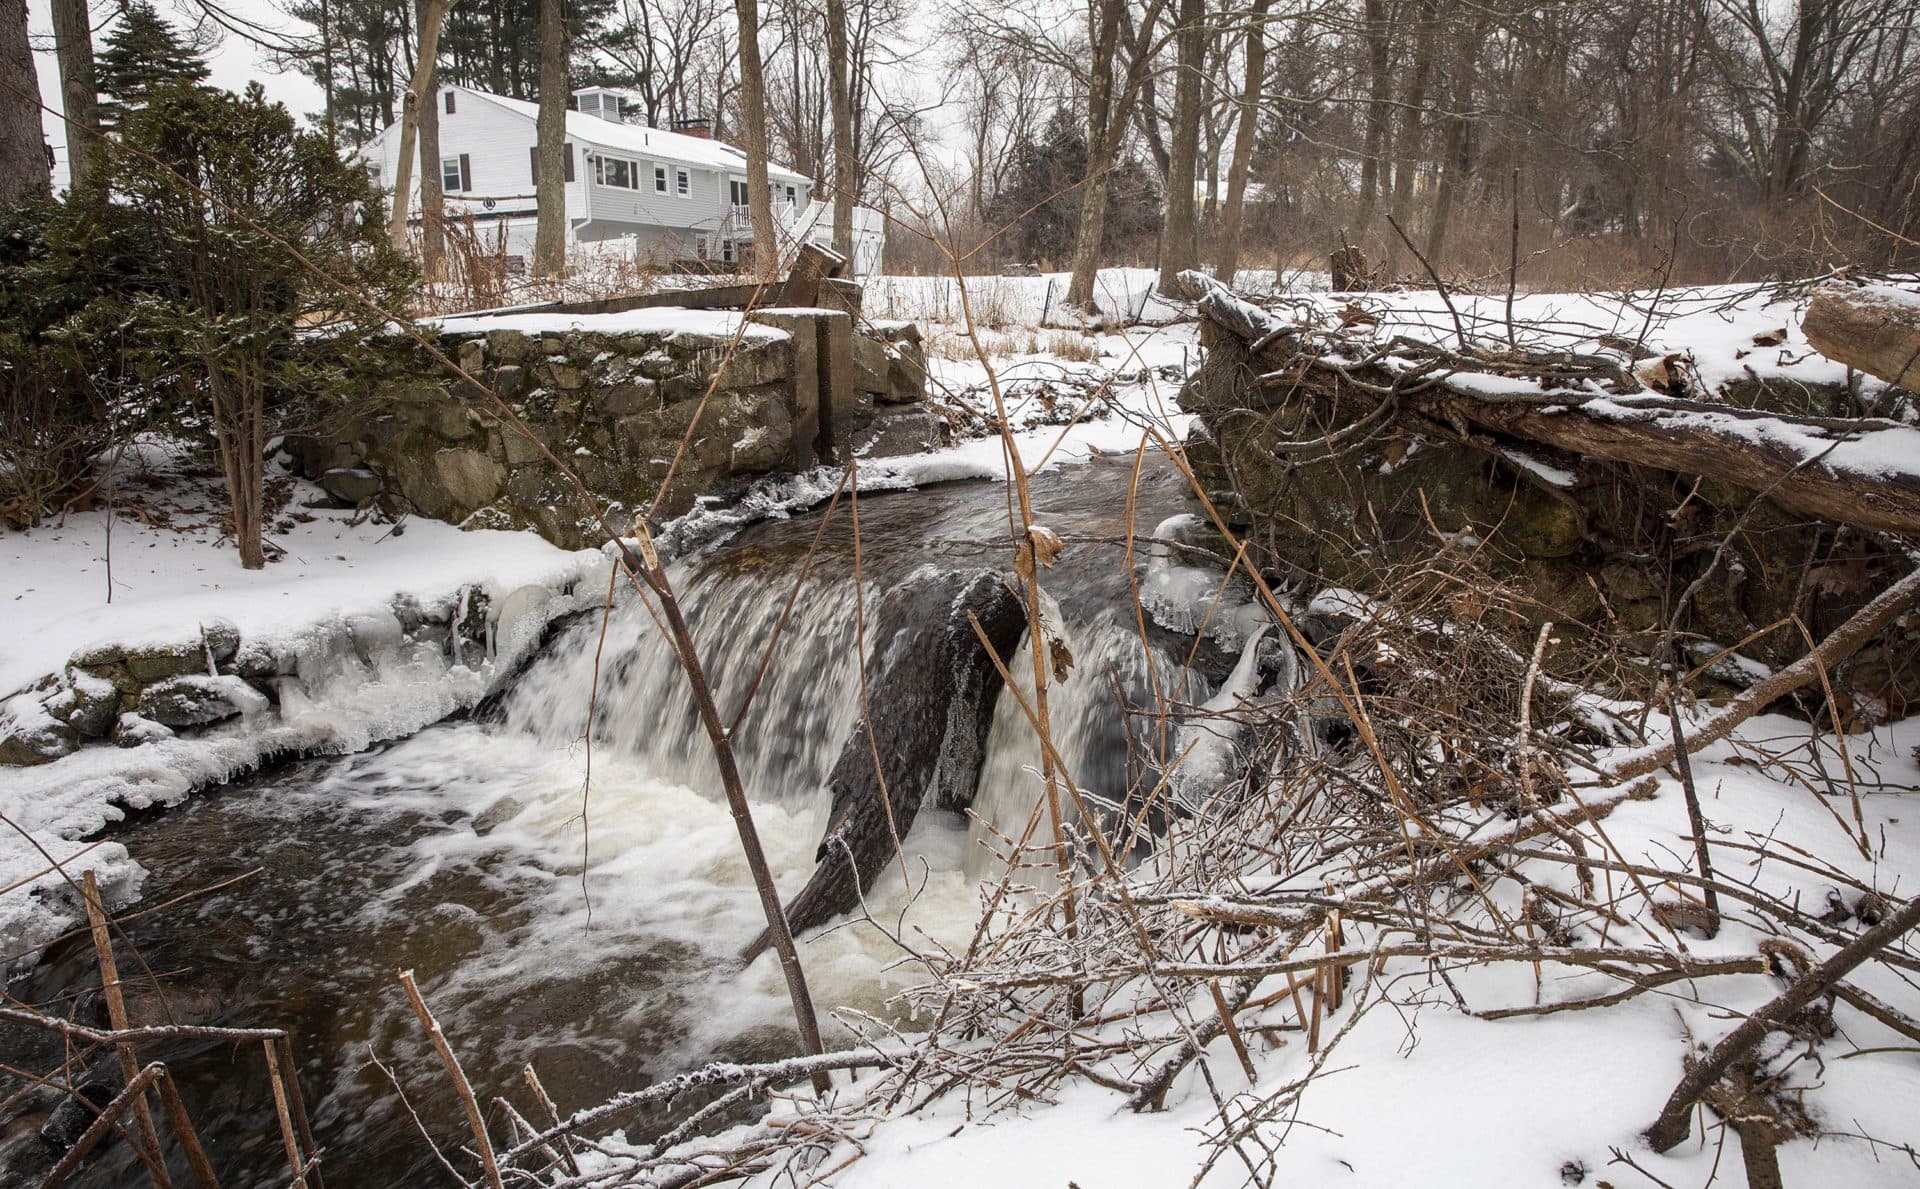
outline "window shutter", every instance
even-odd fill
[[[572,143],[568,142],[563,146],[564,158],[564,181],[573,182],[575,178],[574,156]]]
[[[469,154],[461,153],[459,157],[461,191],[470,191],[472,186]]]
[[[529,147],[530,173],[533,184],[537,187],[539,180],[539,156],[537,144]]]

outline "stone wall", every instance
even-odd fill
[[[869,324],[857,332],[847,311],[812,308],[736,311],[653,308],[610,314],[503,314],[441,320],[438,344],[462,369],[505,400],[533,437],[507,423],[484,394],[449,377],[429,353],[409,344],[393,354],[389,374],[363,412],[331,433],[290,443],[298,469],[344,504],[370,503],[474,527],[532,529],[564,548],[599,542],[596,518],[548,455],[566,464],[617,526],[649,507],[672,472],[660,509],[667,517],[686,510],[700,496],[727,496],[764,475],[799,471],[852,454],[880,457],[928,449],[948,440],[946,422],[924,406],[925,370],[917,328],[907,323]]]

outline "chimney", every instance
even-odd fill
[[[672,121],[671,130],[677,133],[701,139],[712,139],[710,119],[704,118],[684,118]]]

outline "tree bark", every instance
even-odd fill
[[[753,255],[754,271],[760,280],[777,280],[780,254],[772,211],[771,189],[768,176],[766,106],[762,56],[759,41],[760,20],[757,0],[735,0],[742,114],[741,141],[747,164],[749,212],[754,241]]]
[[[1418,11],[1419,30],[1416,42],[1414,68],[1403,99],[1398,135],[1394,153],[1394,169],[1390,208],[1391,217],[1403,228],[1407,225],[1415,176],[1425,134],[1425,111],[1436,51],[1438,16],[1436,0],[1423,0]],[[1399,254],[1398,246],[1390,242],[1388,254],[1389,261]]]
[[[402,102],[401,133],[389,230],[390,240],[396,249],[405,250],[410,202],[413,185],[412,172],[421,119],[421,107],[432,100],[432,79],[440,29],[453,0],[421,0],[419,39],[415,70]],[[422,186],[424,203],[425,176],[423,164]],[[438,170],[436,143],[436,159],[430,168]]]
[[[1228,175],[1227,193],[1222,210],[1215,274],[1224,284],[1233,285],[1241,247],[1243,211],[1252,151],[1258,130],[1259,102],[1263,86],[1265,54],[1264,25],[1272,0],[1255,0],[1247,15],[1245,75],[1238,105],[1239,111]]]
[[[852,222],[856,183],[856,163],[854,159],[853,108],[850,90],[846,8],[845,0],[826,0],[827,35],[830,61],[829,75],[833,145],[833,204],[832,249],[850,264],[854,263]]]
[[[423,274],[428,282],[442,280],[444,273],[444,236],[445,202],[441,165],[437,68],[433,62],[423,60],[428,70],[427,84],[417,107],[419,119],[419,151],[421,214],[421,258]],[[426,28],[433,19],[430,11],[436,0],[416,0],[423,34],[423,52]],[[451,0],[441,5],[443,11],[451,9]]]
[[[568,46],[563,0],[541,0],[539,62],[540,87],[536,139],[537,174],[536,185],[537,224],[532,272],[537,277],[557,277],[564,274],[569,217],[566,208],[566,117],[568,94]]]
[[[1861,288],[1829,284],[1816,291],[1803,318],[1803,329],[1810,344],[1823,355],[1910,391],[1920,392],[1920,293],[1883,286]]]
[[[1160,254],[1159,290],[1164,293],[1176,292],[1177,276],[1197,264],[1195,238],[1195,196],[1203,58],[1207,37],[1205,0],[1180,0],[1176,40],[1178,65],[1172,138]]]
[[[1386,0],[1365,0],[1364,13],[1368,59],[1369,94],[1365,117],[1365,131],[1361,164],[1360,193],[1363,223],[1370,221],[1380,193],[1380,170],[1386,152],[1389,117],[1388,101],[1391,81],[1389,72],[1390,18]]]
[[[38,104],[39,88],[28,37],[28,24],[25,0],[0,0],[0,202],[12,202],[34,192],[44,193],[50,190],[51,178]]]
[[[86,0],[52,0],[52,14],[66,128],[71,191],[78,191],[90,178],[99,149],[96,105],[97,101],[89,8]]]
[[[1113,73],[1125,0],[1094,0],[1089,9],[1091,65],[1089,76],[1087,133],[1087,174],[1084,179],[1066,304],[1084,311],[1092,308],[1107,202],[1108,178],[1113,158],[1108,126],[1116,120],[1113,108]]]

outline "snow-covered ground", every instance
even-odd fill
[[[1341,1041],[1337,1059],[1308,1086],[1292,1124],[1272,1124],[1281,1183],[1357,1185],[1742,1184],[1736,1146],[1717,1125],[1667,1156],[1652,1155],[1637,1138],[1677,1079],[1687,1036],[1711,1039],[1779,989],[1763,975],[1716,978],[1703,996],[1682,985],[1608,1009],[1493,1022],[1471,1017],[1410,958],[1381,968],[1392,984]],[[268,534],[278,558],[262,571],[245,572],[220,532],[216,490],[182,478],[180,459],[153,452],[123,465],[113,515],[98,509],[0,540],[8,575],[9,630],[0,641],[0,693],[20,689],[94,646],[181,643],[215,622],[294,651],[391,615],[396,599],[443,603],[469,588],[489,591],[496,607],[523,588],[552,592],[541,618],[598,596],[607,572],[599,551],[561,552],[531,534],[465,532],[418,518],[396,527],[292,501]],[[1065,292],[1064,277],[983,278],[968,286],[993,369],[973,358],[958,326],[957,289],[950,280],[883,278],[868,297],[868,316],[913,318],[949,346],[928,357],[934,399],[988,411],[997,385],[1028,469],[1138,449],[1147,430],[1177,440],[1187,424],[1175,401],[1181,379],[1199,360],[1196,330],[1178,305],[1143,296],[1147,270],[1106,270],[1102,309],[1157,324],[1079,336],[1069,360],[1056,339],[1027,335]],[[30,836],[0,828],[0,938],[44,936],[48,921],[30,894],[58,887],[37,848],[101,876],[123,898],[137,891],[139,872],[115,842],[85,841],[131,805],[170,801],[281,750],[328,744],[343,750],[412,731],[482,696],[501,665],[425,665],[398,652],[361,661],[265,734],[251,721],[130,754],[97,747],[39,769],[0,770],[0,808]],[[859,1152],[843,1144],[818,1166],[835,1186],[1176,1186],[1195,1182],[1216,1107],[1190,1072],[1159,1113],[1135,1114],[1115,1092],[1069,1081],[1052,1101],[974,1117],[963,1094],[869,1126]],[[1850,739],[1850,759],[1871,772],[1862,801],[1871,857],[1848,845],[1844,825],[1808,790],[1759,774],[1740,748],[1809,746],[1806,724],[1767,717],[1694,761],[1715,836],[1760,844],[1788,838],[1851,879],[1898,897],[1920,882],[1920,816],[1904,803],[1920,782],[1920,728],[1898,723]],[[1838,384],[1846,370],[1810,351],[1798,329],[1800,306],[1751,291],[1694,290],[1661,295],[1656,309],[1635,298],[1520,294],[1514,302],[1516,337],[1581,347],[1611,336],[1682,357],[1707,388],[1743,378]],[[1803,1077],[1806,1102],[1828,1135],[1781,1148],[1788,1185],[1920,1185],[1910,1144],[1920,1065],[1888,1029],[1842,1009],[1842,1047]],[[1410,292],[1372,295],[1296,294],[1319,312],[1362,306],[1380,327],[1446,341],[1460,316],[1471,336],[1505,339],[1506,300]],[[1677,785],[1665,780],[1653,800],[1625,805],[1605,822],[1612,845],[1629,861],[1670,868],[1691,844]],[[980,436],[922,456],[859,463],[860,483],[872,489],[1007,476],[1002,441]],[[1460,994],[1478,1009],[1593,995],[1606,980],[1552,965],[1457,974]],[[781,514],[825,499],[840,477],[825,471],[764,484],[741,509],[698,508],[682,528],[695,538],[748,515]],[[1223,1040],[1207,1057],[1228,1095],[1270,1092],[1307,1072],[1305,1046],[1298,1038],[1256,1044],[1257,1084],[1248,1088]],[[1832,882],[1761,854],[1729,877],[1820,903]],[[1749,922],[1685,945],[1699,956],[1751,953],[1763,934]],[[1912,1008],[1914,989],[1880,970],[1861,974],[1864,988]],[[1204,1183],[1244,1184],[1248,1170],[1229,1156]],[[1615,1161],[1617,1147],[1660,1182]]]

